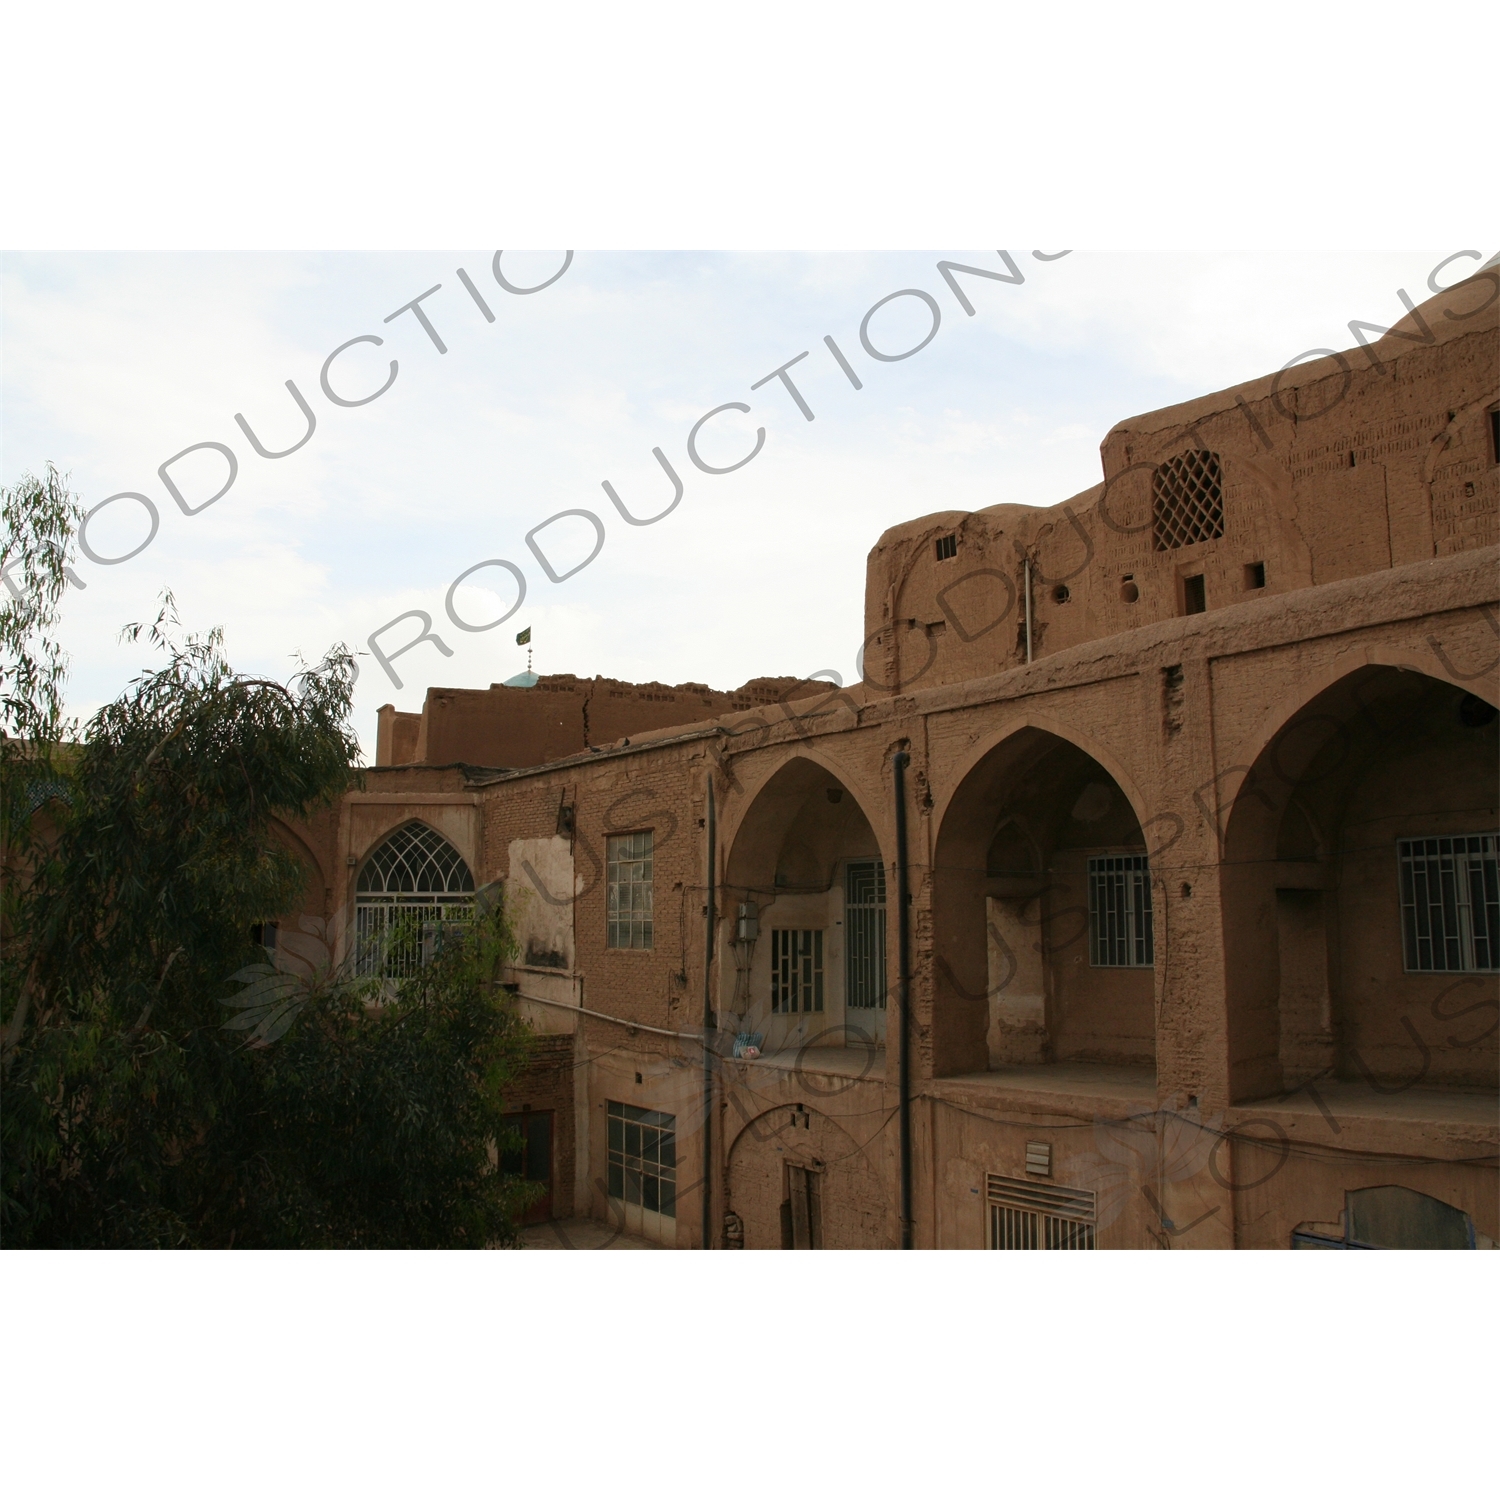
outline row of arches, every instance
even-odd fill
[[[936,810],[930,871],[912,850],[913,886],[928,880],[926,1065],[939,1077],[1059,1064],[1154,1069],[1165,979],[1222,975],[1231,1098],[1261,1098],[1325,1074],[1367,1078],[1375,1088],[1495,1086],[1500,910],[1496,853],[1499,732],[1495,707],[1455,683],[1389,665],[1365,664],[1318,687],[1296,711],[1263,733],[1250,759],[1171,807],[1152,809],[1117,760],[1066,726],[1032,718],[979,749]],[[879,1067],[896,978],[890,870],[888,786],[872,788],[809,748],[782,766],[747,801],[726,842],[720,1013],[743,1049],[824,1049],[864,1077]],[[359,862],[353,890],[355,961],[367,971],[410,970],[422,960],[415,931],[472,914],[476,881],[459,852],[434,828],[412,819],[387,834]],[[1223,947],[1219,959],[1203,953],[1205,922]],[[1193,838],[1197,818],[1212,823],[1212,838]],[[1164,683],[1164,716],[1169,737],[1172,683]]]
[[[1496,859],[1500,738],[1494,706],[1455,683],[1390,665],[1364,664],[1320,687],[1293,714],[1265,730],[1250,760],[1173,806],[1152,809],[1111,755],[1060,724],[1026,721],[977,755],[936,810],[930,871],[911,850],[913,887],[928,876],[930,1032],[922,1039],[936,1076],[1065,1063],[1154,1070],[1164,981],[1223,984],[1230,1095],[1238,1101],[1265,1097],[1323,1075],[1367,1078],[1375,1088],[1495,1087],[1500,903]],[[893,860],[875,830],[889,828],[888,787],[873,790],[806,749],[759,788],[732,834],[727,862],[724,1011],[744,1042],[765,1048],[881,1047],[895,979],[893,932],[880,917],[887,952],[880,980],[886,1003],[871,1007],[859,987],[857,873]],[[1164,735],[1172,736],[1173,681],[1163,681]]]

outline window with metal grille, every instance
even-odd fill
[[[858,1009],[883,1009],[886,1005],[886,929],[885,884],[883,865],[878,861],[850,862],[846,868],[845,901],[846,1006]]]
[[[936,542],[936,560],[941,561],[956,557],[957,545],[956,535],[949,535],[938,538]]]
[[[1108,855],[1088,859],[1090,943],[1090,965],[1096,967],[1151,967],[1154,962],[1150,871],[1146,855]]]
[[[608,1100],[607,1184],[608,1196],[627,1208],[636,1208],[668,1218],[675,1218],[676,1187],[675,1116]],[[633,1216],[627,1213],[627,1224]]]
[[[356,882],[356,916],[355,973],[395,979],[409,978],[429,960],[456,925],[474,919],[474,884],[472,874],[459,852],[433,828],[415,821],[396,830],[368,856]]]
[[[773,929],[771,933],[771,1010],[778,1013],[821,1012],[824,1008],[823,930]]]
[[[1398,841],[1405,969],[1410,972],[1500,971],[1500,869],[1497,865],[1497,834],[1402,839]]]
[[[1093,1191],[986,1174],[991,1250],[1091,1250],[1096,1248],[1096,1197]]]
[[[1204,451],[1192,451],[1172,458],[1158,467],[1153,475],[1153,537],[1156,551],[1164,551],[1222,536],[1224,523],[1221,470],[1218,455]]]
[[[653,945],[653,833],[646,831],[610,837],[607,844],[607,947],[626,949],[651,949]]]

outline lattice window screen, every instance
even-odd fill
[[[1157,468],[1153,477],[1153,536],[1156,550],[1163,551],[1223,536],[1224,522],[1221,468],[1218,455],[1205,451],[1191,451],[1172,458]]]

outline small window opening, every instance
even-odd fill
[[[1205,612],[1206,608],[1205,577],[1200,574],[1184,577],[1183,584],[1184,613],[1188,615]]]
[[[1121,583],[1120,596],[1124,603],[1133,604],[1139,600],[1139,589],[1132,576],[1127,574],[1123,576]]]
[[[1474,496],[1476,492],[1475,484],[1471,481],[1465,482],[1465,497],[1470,498]]]
[[[822,930],[773,929],[771,936],[771,1008],[774,1013],[822,1012],[824,1008],[824,934]]]
[[[1264,562],[1255,562],[1244,565],[1244,585],[1247,590],[1257,590],[1265,587],[1266,578]]]
[[[957,551],[957,539],[955,534],[937,538],[936,547],[936,557],[939,562],[954,558]]]
[[[1151,888],[1148,858],[1143,855],[1113,855],[1088,858],[1090,945],[1090,967],[1153,967],[1154,959]]]
[[[1348,455],[1348,467],[1352,468],[1356,468],[1356,452],[1350,451]]]
[[[1204,451],[1181,454],[1157,468],[1153,476],[1153,537],[1155,550],[1164,551],[1221,537],[1224,529],[1222,478],[1218,455]]]
[[[1476,834],[1405,839],[1397,840],[1400,881],[1405,968],[1409,972],[1500,972],[1500,835]]]
[[[1489,411],[1492,448],[1492,463],[1500,464],[1500,406]]]
[[[1059,584],[1053,591],[1053,601],[1059,604],[1066,604],[1070,599],[1070,591],[1065,584]]]

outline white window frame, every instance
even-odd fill
[[[411,977],[430,961],[448,935],[474,919],[476,897],[471,869],[453,844],[429,825],[416,819],[392,830],[367,853],[356,881],[354,973],[361,977],[377,977],[397,981]],[[404,928],[417,939],[393,944],[392,935]]]
[[[625,1230],[662,1243],[676,1242],[676,1116],[609,1099],[607,1103],[606,1186],[610,1207]]]
[[[654,837],[651,829],[609,836],[607,840],[607,947],[616,950],[651,950],[654,946]]]

